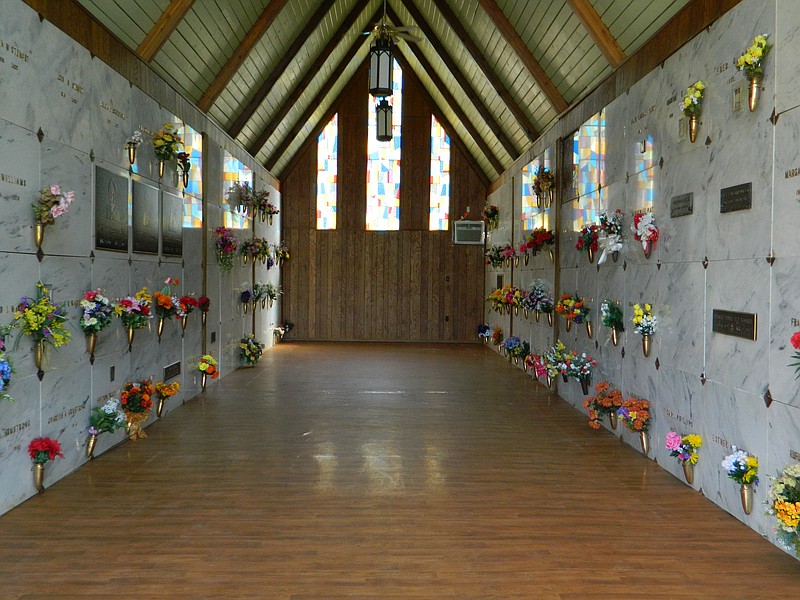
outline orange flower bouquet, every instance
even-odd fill
[[[163,408],[164,401],[177,393],[180,389],[180,381],[176,381],[170,384],[166,384],[163,382],[157,382],[155,385],[156,394],[158,398],[157,415],[160,419]]]
[[[146,421],[153,406],[153,402],[152,397],[155,392],[152,382],[152,377],[139,383],[131,382],[127,382],[123,385],[123,389],[121,395],[121,404],[128,422],[128,435],[131,440],[142,439],[146,438],[147,436],[142,428],[142,423]]]
[[[630,431],[638,433],[647,432],[650,427],[650,401],[642,399],[628,398],[618,410],[618,416],[622,419],[623,423]]]
[[[587,408],[589,412],[589,426],[595,429],[600,429],[600,420],[603,416],[608,415],[612,429],[616,429],[619,408],[623,405],[622,395],[620,391],[616,389],[607,381],[600,381],[596,386],[597,395],[593,397],[587,397],[584,401],[584,408]]]

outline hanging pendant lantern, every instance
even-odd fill
[[[369,89],[370,94],[376,98],[390,96],[392,95],[393,59],[392,51],[393,47],[392,41],[390,37],[382,35],[378,35],[375,39],[370,48]]]
[[[392,140],[392,126],[393,122],[392,109],[392,105],[388,102],[386,98],[382,98],[376,106],[376,114],[377,132],[376,139],[380,142],[387,142]]]

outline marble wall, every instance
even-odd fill
[[[800,380],[795,379],[789,337],[800,328],[800,284],[794,276],[800,266],[800,239],[796,234],[800,213],[800,90],[797,76],[800,60],[792,42],[800,30],[800,6],[787,0],[745,0],[606,107],[606,174],[601,196],[601,211],[624,210],[628,227],[635,210],[652,209],[661,236],[649,260],[629,234],[619,262],[597,266],[573,249],[578,233],[571,228],[576,202],[563,202],[557,215],[560,253],[557,270],[538,264],[503,271],[504,279],[524,286],[534,275],[560,283],[556,293],[576,291],[590,301],[595,321],[595,336],[590,340],[582,326],[565,333],[562,321],[546,332],[520,317],[499,317],[487,309],[487,320],[530,340],[534,352],[543,350],[558,336],[570,347],[592,354],[598,361],[594,380],[608,379],[627,396],[639,396],[651,400],[653,416],[649,457],[683,481],[681,467],[663,446],[668,432],[702,434],[704,442],[692,487],[761,535],[775,541],[774,525],[762,508],[771,475],[800,459]],[[740,504],[738,486],[726,477],[719,463],[734,445],[759,457],[762,483],[756,490],[753,514],[745,515]],[[774,49],[767,59],[760,103],[755,112],[747,110],[747,82],[732,63],[758,34],[767,33]],[[487,201],[501,206],[502,224],[491,236],[491,244],[521,237],[519,195],[513,182],[496,191]],[[680,104],[686,88],[700,78],[707,86],[698,140],[693,144],[687,139]],[[720,309],[758,315],[755,341],[713,331],[713,310]],[[660,322],[649,359],[642,356],[641,337],[632,331],[632,303],[650,301]],[[627,328],[617,348],[609,342],[609,330],[599,323],[599,304],[606,297],[622,304]],[[721,189],[752,183],[752,208],[724,213],[720,212]],[[670,204],[673,197],[693,193],[693,211],[690,215],[671,217]],[[581,412],[584,397],[577,383],[560,384],[557,392]],[[612,432],[640,451],[639,439],[620,426]],[[487,266],[486,293],[495,288],[496,273]]]
[[[133,253],[129,234],[129,251],[115,252],[95,248],[94,195],[97,168],[119,174],[130,190],[132,179],[155,188],[160,199],[164,193],[183,196],[175,171],[169,171],[159,180],[155,155],[147,141],[138,148],[135,173],[129,164],[124,140],[138,129],[146,135],[168,122],[181,123],[181,115],[173,115],[34,12],[27,5],[15,2],[5,8],[0,28],[0,228],[0,325],[8,325],[21,295],[34,295],[36,282],[42,280],[51,289],[53,300],[68,306],[72,342],[61,348],[48,348],[41,380],[37,374],[28,337],[17,340],[16,330],[6,341],[15,370],[9,392],[16,401],[0,403],[0,514],[35,494],[27,445],[35,437],[44,436],[59,439],[66,457],[46,465],[45,486],[51,485],[86,462],[85,449],[91,408],[118,394],[123,382],[150,377],[162,381],[165,366],[180,362],[180,392],[166,402],[162,418],[180,418],[179,406],[201,392],[196,363],[205,350],[219,360],[223,377],[240,366],[238,340],[251,331],[269,347],[273,344],[272,328],[280,321],[280,304],[244,315],[237,292],[256,281],[280,283],[279,268],[237,264],[231,273],[221,272],[213,256],[214,229],[223,224],[222,143],[231,144],[206,131],[203,158],[204,228],[183,228],[183,256]],[[93,364],[89,359],[79,321],[78,303],[84,291],[99,287],[114,299],[147,287],[151,292],[161,288],[166,277],[180,278],[177,294],[207,295],[212,303],[206,329],[201,328],[199,312],[191,314],[184,333],[178,321],[167,322],[161,341],[156,334],[156,323],[137,332],[130,352],[119,321],[100,333]],[[69,211],[46,229],[41,260],[36,255],[31,207],[41,187],[57,183],[76,194]],[[271,225],[249,221],[246,228],[235,232],[240,241],[255,235],[279,243],[280,218]],[[272,203],[280,205],[280,196],[267,173],[242,151],[237,157],[255,172],[257,188],[270,190]],[[123,432],[99,436],[95,457],[126,439]],[[154,410],[145,427],[158,421]]]

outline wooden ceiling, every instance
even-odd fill
[[[367,57],[369,38],[364,35],[383,15],[383,0],[78,0],[79,4],[174,87],[206,113],[278,177],[308,137],[317,133],[344,85]],[[445,121],[449,122],[481,170],[492,181],[505,171],[562,112],[578,101],[679,12],[691,0],[388,0],[387,14],[394,26],[416,26],[419,42],[401,40],[398,46],[404,65],[412,69],[428,91]]]

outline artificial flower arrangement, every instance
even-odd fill
[[[290,253],[288,248],[283,242],[280,244],[276,244],[274,247],[274,254],[277,262],[281,264],[290,258]]]
[[[202,324],[205,325],[206,321],[207,315],[210,309],[210,300],[206,295],[201,295],[197,300],[196,306],[201,313]]]
[[[233,261],[238,245],[238,241],[235,236],[232,229],[221,226],[216,228],[215,233],[215,254],[217,262],[222,270],[228,272],[233,268]]]
[[[239,254],[242,258],[246,265],[249,259],[255,260],[261,253],[261,243],[256,239],[251,240],[246,240],[240,243],[239,248]]]
[[[491,304],[492,309],[500,313],[507,312],[514,306],[519,306],[520,295],[518,288],[513,287],[509,284],[505,284],[502,288],[495,289],[488,295],[486,299]]]
[[[124,327],[130,330],[140,329],[146,326],[149,320],[152,316],[150,311],[152,297],[144,286],[139,292],[132,296],[127,296],[118,300],[115,304],[114,308],[116,313],[120,318]]]
[[[240,357],[244,366],[253,366],[257,363],[261,356],[265,345],[261,342],[252,334],[249,334],[240,340]]]
[[[670,432],[666,435],[665,442],[666,449],[670,450],[670,456],[677,458],[682,463],[688,463],[694,466],[698,461],[699,455],[697,450],[702,447],[702,437],[698,434],[690,434],[683,436],[675,432]]]
[[[158,398],[157,415],[160,419],[162,412],[165,400],[175,395],[180,389],[180,381],[175,381],[170,384],[166,384],[165,382],[157,382],[155,385],[155,393]]]
[[[239,296],[239,300],[243,307],[243,310],[245,314],[248,312],[248,308],[250,303],[253,299],[253,292],[249,288],[245,288],[240,292]]]
[[[131,440],[142,439],[146,438],[147,436],[142,427],[142,423],[147,420],[149,413],[153,406],[153,402],[152,397],[155,392],[152,382],[152,377],[140,382],[124,382],[121,394],[121,406],[127,418],[128,430],[128,435]]]
[[[547,367],[544,360],[543,356],[535,354],[528,354],[525,358],[525,365],[537,379],[548,375]]]
[[[154,152],[159,161],[163,162],[168,161],[176,157],[183,142],[181,138],[177,133],[175,125],[167,122],[160,130],[153,134],[153,142]]]
[[[638,433],[644,433],[648,431],[651,425],[650,402],[647,400],[635,398],[627,398],[618,411],[618,415],[622,420],[623,423],[630,431]]]
[[[619,409],[623,403],[621,391],[614,388],[609,382],[602,380],[595,385],[596,395],[585,399],[583,405],[589,412],[589,426],[595,429],[600,429],[600,420],[604,415],[609,417],[612,429],[616,429],[617,416]]]
[[[256,307],[259,302],[261,302],[263,307],[267,299],[267,289],[266,284],[259,282],[254,282],[252,290],[252,300],[254,308]]]
[[[549,293],[547,283],[541,279],[536,279],[531,284],[526,298],[525,299],[523,307],[527,306],[532,310],[538,313],[552,314],[554,310],[554,301],[552,295]]]
[[[737,69],[744,72],[748,80],[763,77],[763,60],[768,54],[772,46],[767,41],[768,33],[756,36],[751,44],[743,54],[737,59],[736,64]]]
[[[588,385],[591,380],[592,370],[597,364],[594,358],[584,353],[579,354],[575,352],[571,352],[566,358],[567,371],[567,375],[581,383],[584,393],[588,393]]]
[[[280,213],[280,211],[277,206],[267,201],[263,209],[261,209],[262,221],[265,214],[270,220],[270,224],[272,224],[272,218],[276,215]],[[269,192],[266,192],[266,197],[269,198]]]
[[[2,326],[0,329],[0,401],[5,400],[10,402],[14,402],[14,398],[9,395],[7,390],[11,384],[11,380],[13,369],[10,359],[6,353],[5,342],[5,338],[12,328],[12,326]]]
[[[44,491],[43,481],[44,471],[44,464],[59,457],[64,457],[60,443],[55,439],[44,437],[40,437],[32,440],[28,447],[28,452],[34,464],[34,480],[35,486],[38,492]]]
[[[256,249],[254,259],[260,259],[263,265],[272,257],[271,256],[270,244],[266,238],[259,238],[257,237],[252,240],[256,245]]]
[[[705,84],[700,79],[687,88],[687,91],[683,100],[683,114],[686,116],[699,116],[702,111],[702,104],[704,97]]]
[[[512,336],[503,341],[502,345],[503,349],[511,359],[512,357],[515,363],[518,363],[520,359],[523,359],[530,354],[530,344],[526,341],[521,341],[517,336]]]
[[[589,261],[593,262],[594,253],[598,250],[599,246],[600,226],[594,223],[580,230],[575,247],[578,252],[586,252],[589,257]]]
[[[554,186],[554,174],[548,167],[540,166],[534,171],[533,190],[539,202],[540,208],[545,200],[545,205],[549,207],[550,193]]]
[[[499,208],[495,205],[488,205],[483,208],[483,219],[486,224],[488,230],[496,229],[499,225]]]
[[[66,311],[51,300],[48,290],[40,280],[37,284],[37,295],[35,299],[23,296],[14,313],[14,323],[22,327],[22,334],[32,337],[35,344],[40,345],[47,342],[58,348],[66,344],[71,340],[71,333],[66,327]],[[41,368],[41,364],[37,364],[37,368]]]
[[[140,130],[136,130],[133,134],[126,139],[126,144],[128,148],[132,148],[134,149],[138,147],[144,140],[142,134]],[[131,164],[135,161],[131,160]]]
[[[555,312],[559,313],[566,319],[568,326],[572,322],[579,324],[583,323],[587,318],[591,310],[589,307],[586,307],[583,299],[576,293],[572,295],[565,292],[555,306]]]
[[[477,331],[477,336],[485,342],[483,343],[487,343],[491,336],[492,331],[488,324],[483,323],[478,326]]]
[[[787,467],[776,476],[771,478],[772,482],[769,492],[769,498],[767,502],[768,509],[767,513],[777,519],[777,537],[781,544],[788,549],[793,550],[796,556],[800,557],[800,464],[796,463]]]
[[[634,314],[632,321],[635,333],[643,335],[652,335],[656,332],[658,323],[657,318],[652,313],[652,305],[645,303],[644,305],[634,304],[633,308]]]
[[[188,295],[183,295],[178,300],[178,313],[183,315],[183,317],[187,316],[193,312],[198,305],[198,300],[192,296]]]
[[[800,331],[793,333],[790,339],[790,343],[795,350],[791,357],[795,362],[788,365],[789,366],[795,367],[795,379],[800,378]]]
[[[645,257],[649,257],[651,251],[656,242],[659,238],[659,231],[655,224],[655,219],[651,212],[639,212],[633,215],[633,222],[631,229],[634,235],[634,239],[641,242],[645,253]]]
[[[615,347],[618,342],[618,334],[624,331],[623,313],[621,307],[615,302],[604,298],[600,307],[602,324],[612,330],[612,342]]]
[[[502,343],[504,339],[504,335],[501,328],[497,325],[492,332],[491,338],[493,345],[498,346]]]
[[[283,321],[273,329],[273,334],[281,339],[294,327],[294,323],[290,321]]]
[[[575,355],[574,353],[566,350],[566,346],[558,339],[556,343],[543,353],[542,358],[543,362],[546,367],[548,377],[553,378],[561,375],[566,383],[569,376],[569,369],[571,362]]]
[[[503,354],[511,358],[514,354],[521,344],[521,340],[516,336],[511,336],[504,339],[500,345]]]
[[[90,436],[88,441],[86,454],[88,458],[92,458],[97,438],[101,433],[112,433],[126,425],[126,418],[120,406],[120,400],[111,397],[104,405],[92,407],[89,417],[89,421],[90,425],[88,431]]]
[[[535,228],[532,232],[526,239],[526,243],[527,249],[535,255],[545,248],[552,248],[555,243],[555,236],[553,230],[548,230],[544,228]]]
[[[759,481],[758,474],[759,463],[758,458],[733,446],[733,453],[724,458],[721,465],[730,479],[741,485],[748,485],[753,484],[757,485]]]
[[[179,279],[168,276],[164,281],[164,286],[161,291],[157,291],[152,294],[152,298],[156,315],[161,319],[165,319],[175,317],[179,318],[186,315],[180,313],[180,302],[177,296],[171,293],[171,285],[179,285]]]
[[[280,285],[277,285],[270,282],[265,283],[266,295],[269,300],[270,300],[270,304],[277,299],[277,297],[283,293]]]
[[[209,376],[213,379],[219,378],[218,363],[211,354],[207,354],[202,356],[198,364],[198,369],[204,376]]]
[[[249,183],[245,182],[243,183],[236,181],[232,185],[225,193],[226,199],[229,204],[235,207],[240,214],[246,213],[253,208],[254,202],[253,190]]]
[[[188,186],[189,179],[189,175],[191,168],[190,154],[184,151],[180,151],[176,155],[177,164],[180,170],[184,187]]]
[[[485,255],[485,264],[490,265],[495,268],[501,267],[505,258],[502,254],[502,246],[494,245],[486,250]]]
[[[80,302],[80,306],[83,311],[80,321],[80,326],[86,335],[97,334],[111,324],[115,311],[115,305],[104,293],[101,289],[90,290],[84,293],[83,298]]]
[[[32,205],[36,224],[44,226],[54,223],[56,218],[66,213],[70,205],[74,199],[74,191],[62,192],[60,185],[51,185],[51,186],[41,189],[37,201]]]
[[[624,237],[624,231],[623,222],[624,214],[621,210],[617,209],[609,216],[607,212],[599,216],[601,236],[599,242],[602,252],[597,264],[603,264],[610,253],[614,260],[623,247]]]

